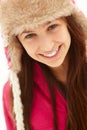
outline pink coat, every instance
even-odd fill
[[[36,63],[35,67],[34,82],[35,82],[34,91],[34,104],[32,109],[31,118],[31,123],[33,127],[33,130],[54,130],[53,119],[53,115],[51,103],[49,92],[48,88],[47,83],[43,74],[39,66]],[[66,128],[67,112],[67,105],[66,101],[57,88],[55,86],[56,94],[56,99],[57,105],[56,109],[57,113],[57,120],[59,129],[57,130],[65,130]],[[4,87],[3,92],[3,105],[5,118],[6,122],[7,130],[16,130],[16,125],[14,121],[11,113],[10,110],[9,101],[10,103],[10,95],[9,97],[11,89],[11,88],[9,84],[9,82],[7,82]]]

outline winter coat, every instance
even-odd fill
[[[51,101],[49,92],[47,83],[43,73],[39,65],[37,64],[35,64],[34,69],[35,67],[34,80],[34,98],[32,110],[31,117],[30,121],[31,121],[32,126],[33,130],[54,130],[53,115]],[[16,124],[13,118],[10,107],[11,100],[10,99],[11,88],[9,82],[9,80],[5,85],[3,91],[3,105],[5,118],[7,129],[8,130],[16,130]],[[56,107],[57,115],[57,120],[59,129],[57,130],[65,130],[66,128],[67,112],[67,105],[66,101],[59,91],[57,87],[55,86],[56,93],[55,93],[57,105]]]

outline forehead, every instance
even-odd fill
[[[64,21],[65,21],[66,23],[65,18],[61,17],[63,18],[58,18],[54,20],[50,21],[48,21],[42,24],[37,26],[37,27],[31,29],[31,28],[27,30],[25,30],[20,34],[26,33],[33,32],[33,31],[38,29],[39,27],[43,27],[51,25],[51,24],[56,22],[60,22],[60,23]]]
[[[22,33],[32,32],[33,30],[38,28],[39,27],[48,25],[52,23],[54,21],[49,21],[45,23],[41,25],[40,25],[37,27],[32,29],[24,30]]]

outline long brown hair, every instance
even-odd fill
[[[66,130],[87,130],[87,78],[86,80],[87,75],[87,71],[86,54],[86,48],[85,41],[86,39],[83,31],[80,25],[76,22],[74,17],[72,16],[68,16],[67,18],[66,16],[67,24],[71,37],[71,46],[68,53],[69,57],[68,72],[66,86],[61,82],[57,80],[56,79],[52,74],[48,68],[48,67],[44,65],[39,63],[46,77],[48,84],[51,98],[54,117],[54,130],[58,130],[58,125],[56,119],[56,106],[55,97],[53,92],[52,81],[51,79],[53,79],[56,85],[62,87],[58,87],[61,93],[67,101],[68,116],[67,119]],[[23,52],[21,60],[22,68],[21,73],[20,71],[18,75],[22,92],[21,97],[24,108],[24,117],[25,129],[28,130],[32,130],[30,119],[32,108],[33,98],[34,94],[33,87],[33,64],[34,60],[29,57],[29,56],[23,48]]]

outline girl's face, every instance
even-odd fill
[[[49,22],[48,22],[32,30],[26,31],[25,30],[22,34],[18,35],[18,38],[21,43],[27,52],[29,56],[36,60],[49,66],[50,67],[56,67],[60,66],[63,62],[66,56],[70,46],[71,40],[71,39],[67,26],[67,24],[65,20],[66,19],[60,18],[53,21]]]

